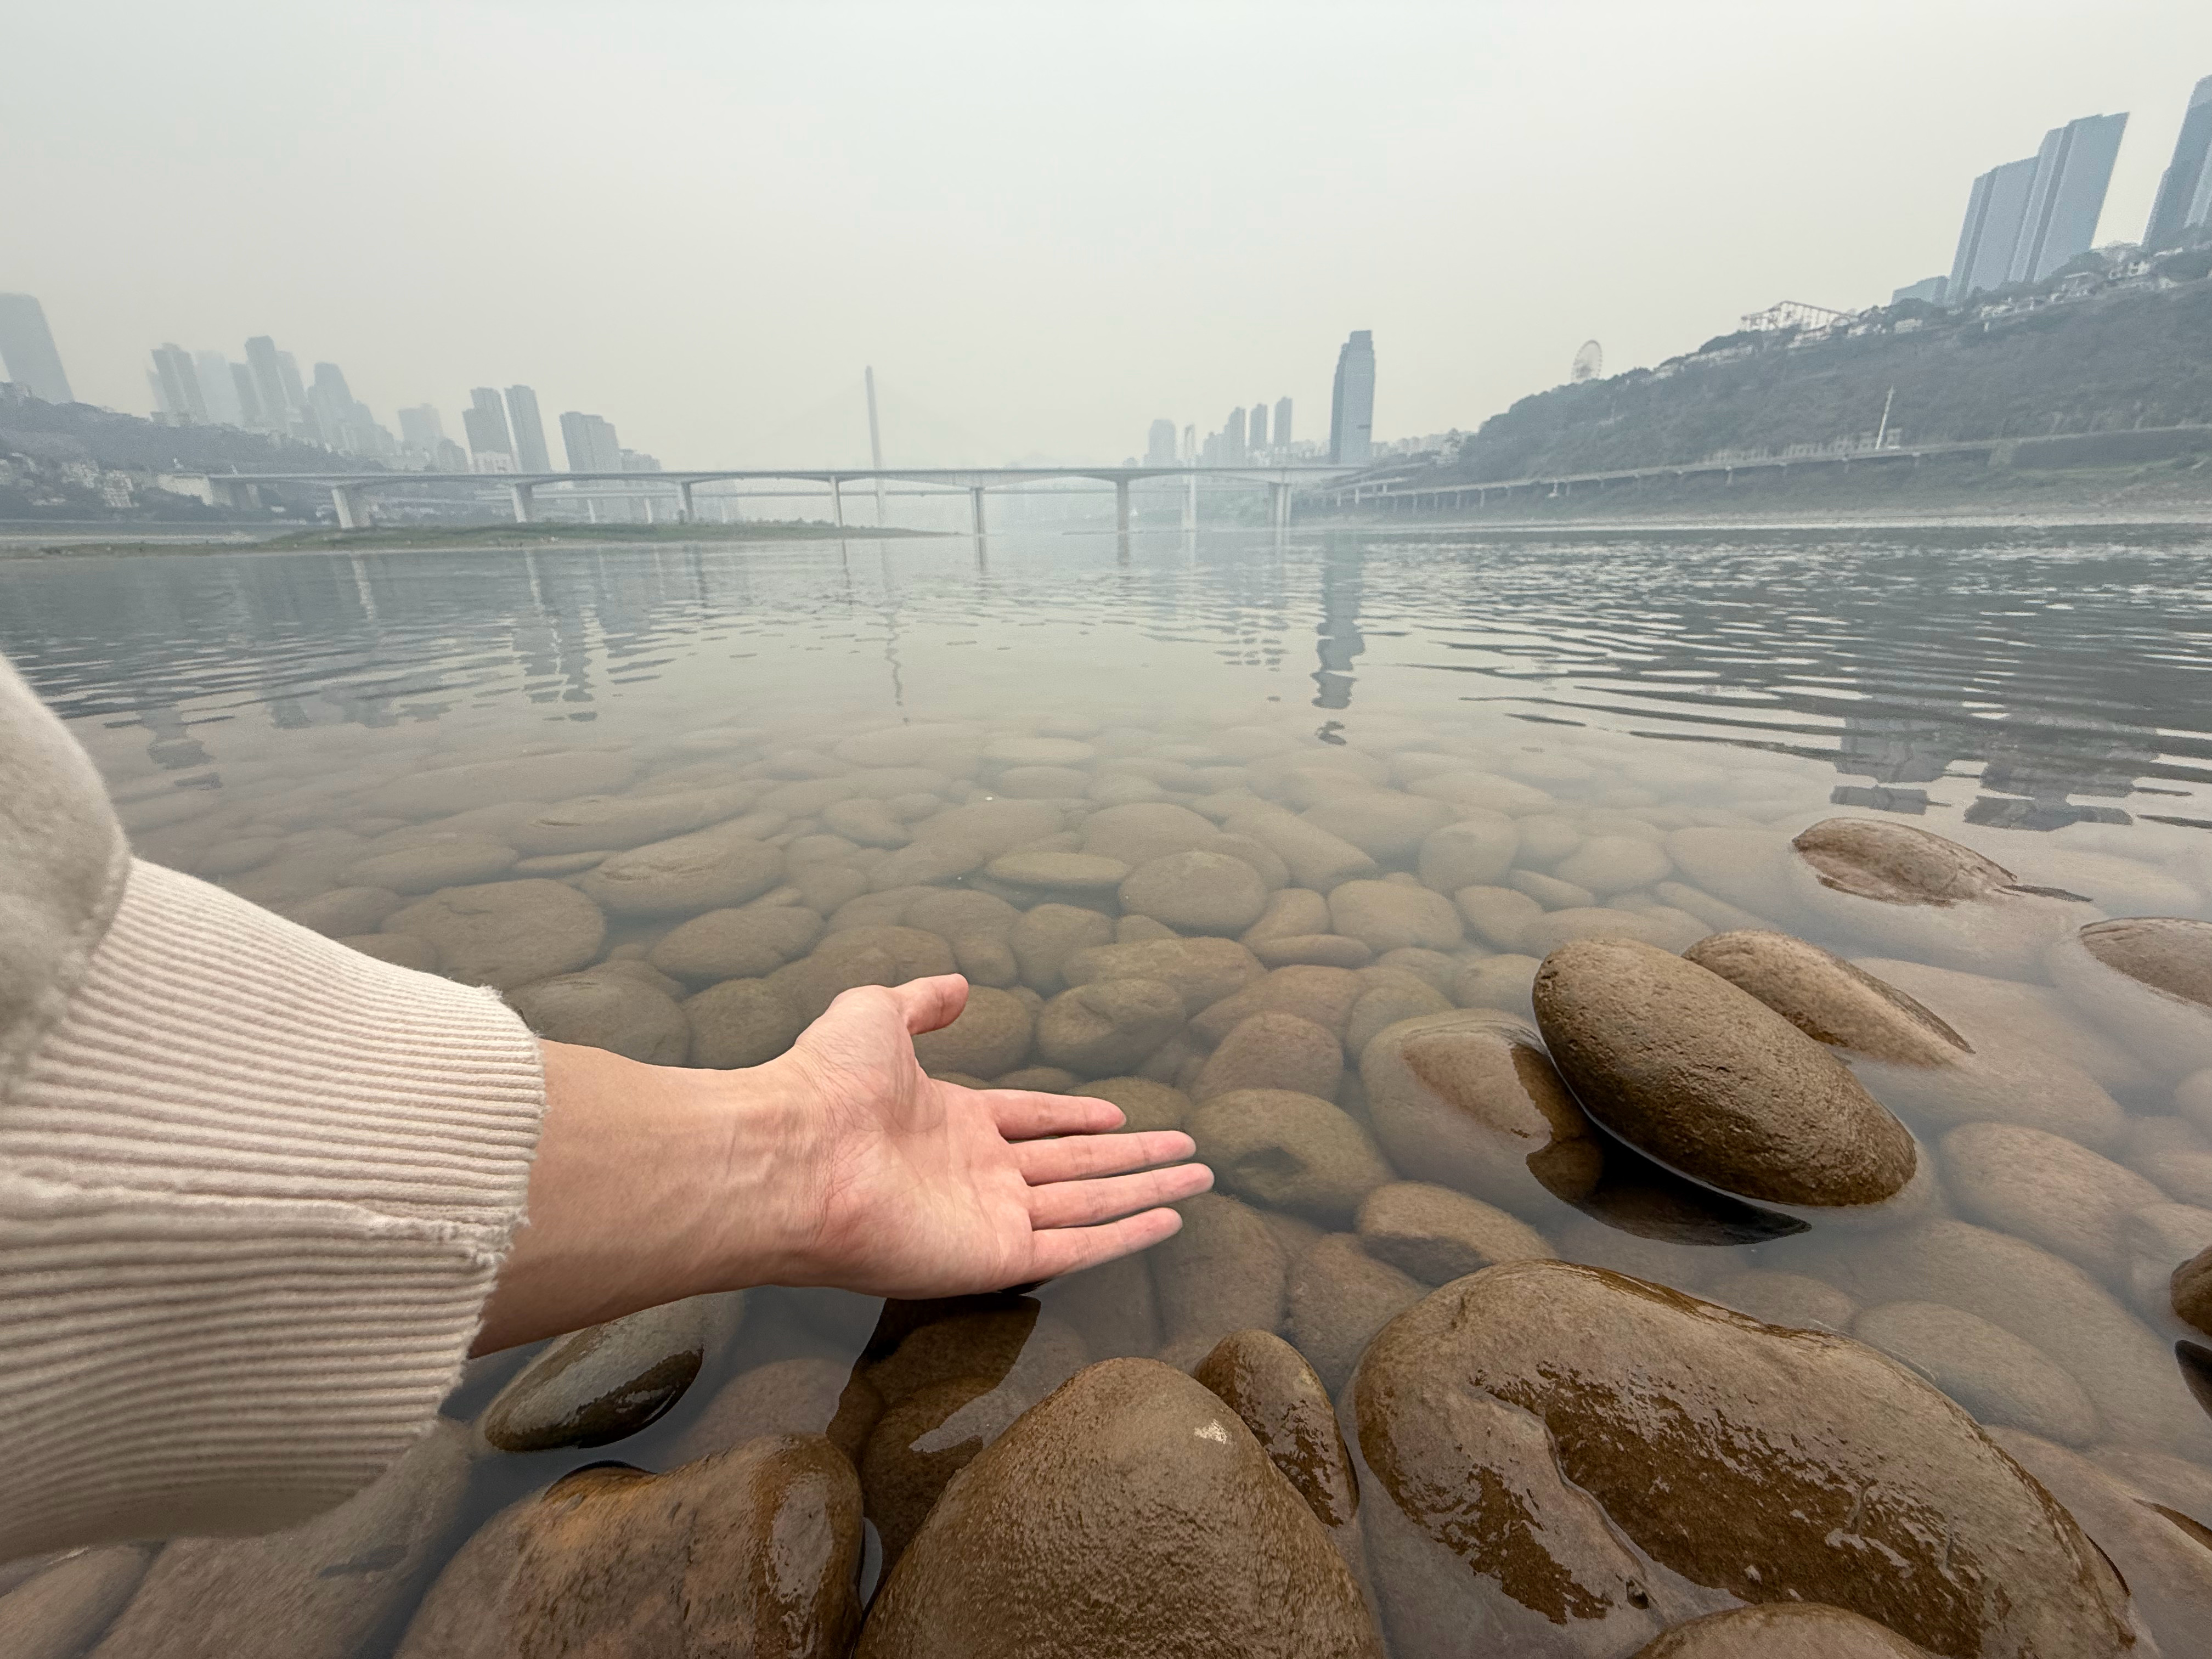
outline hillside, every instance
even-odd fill
[[[2212,280],[2191,270],[2192,279],[2162,288],[2128,283],[2074,302],[1955,313],[1911,301],[1856,319],[1850,331],[1807,337],[1792,330],[1726,336],[1659,367],[1525,397],[1462,441],[1457,455],[1419,472],[1420,486],[1566,476],[1698,460],[1723,451],[1757,453],[1872,437],[1893,386],[1889,441],[1907,445],[2212,423]]]

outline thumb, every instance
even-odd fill
[[[969,993],[968,981],[957,974],[917,979],[890,988],[890,993],[901,1008],[908,1034],[916,1035],[936,1030],[951,1024],[964,1009]]]

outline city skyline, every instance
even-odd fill
[[[1462,426],[1557,380],[1578,341],[1601,337],[1615,368],[1654,365],[1783,296],[1850,308],[1939,268],[1955,240],[1966,181],[2082,111],[2132,109],[2100,240],[2140,234],[2193,83],[2212,68],[2212,17],[2200,6],[2127,0],[2090,14],[2054,4],[1927,9],[1878,0],[1845,31],[1809,7],[1376,8],[1354,34],[1414,33],[1419,52],[1343,51],[1340,14],[1294,4],[1176,11],[1117,3],[1103,27],[1057,13],[942,7],[926,19],[883,7],[674,9],[646,0],[613,39],[581,8],[520,14],[498,1],[398,11],[219,0],[190,15],[122,0],[95,13],[36,9],[10,43],[28,60],[70,67],[16,88],[0,148],[0,199],[12,233],[0,287],[41,296],[79,397],[143,409],[147,348],[269,334],[345,368],[354,396],[380,413],[428,402],[455,428],[470,386],[529,383],[555,412],[598,409],[672,461],[823,459],[827,434],[866,454],[859,365],[878,368],[887,457],[1122,455],[1156,415],[1208,425],[1264,386],[1320,409],[1334,343],[1357,321],[1395,345],[1384,434]],[[1255,166],[1192,167],[1236,133],[1327,108],[1341,117]],[[584,88],[604,144],[560,146]],[[345,97],[298,64],[346,62]],[[220,203],[296,202],[285,215],[238,215]],[[898,398],[939,417],[928,434]]]

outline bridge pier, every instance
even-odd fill
[[[971,484],[970,489],[973,532],[980,540],[986,533],[986,522],[984,500],[985,486]]]
[[[1288,529],[1291,514],[1291,484],[1282,482],[1271,482],[1268,485],[1268,521],[1270,528],[1279,532]]]
[[[842,496],[842,480],[834,474],[829,480],[832,500],[834,523],[842,529],[845,525]]]
[[[1128,479],[1116,479],[1115,484],[1116,526],[1117,533],[1125,539],[1129,533],[1131,526],[1131,487]]]
[[[535,521],[533,484],[518,482],[509,484],[514,520],[519,523],[530,523]]]
[[[694,493],[696,481],[686,480],[679,483],[680,507],[679,511],[681,522],[691,523],[696,521],[696,507]]]
[[[338,526],[347,530],[373,528],[373,520],[369,509],[367,489],[359,484],[331,484],[331,489]]]

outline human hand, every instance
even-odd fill
[[[913,1053],[911,1036],[950,1024],[965,1006],[966,981],[948,976],[846,991],[784,1056],[759,1067],[729,1072],[647,1066],[599,1049],[544,1042],[548,1108],[528,1188],[528,1211],[488,1304],[475,1352],[487,1352],[695,1294],[770,1284],[831,1286],[913,1299],[1004,1288],[1090,1267],[1160,1242],[1181,1225],[1168,1205],[1211,1187],[1211,1171],[1188,1162],[1194,1143],[1179,1131],[1114,1135],[1124,1115],[1107,1101],[1020,1091],[971,1090],[927,1078]]]
[[[1180,1228],[1180,1216],[1164,1206],[1210,1188],[1211,1170],[1189,1162],[1195,1144],[1181,1131],[1110,1135],[1125,1120],[1120,1109],[1103,1100],[1030,1091],[971,1089],[929,1079],[916,1060],[911,1036],[951,1024],[966,1004],[967,981],[951,975],[844,992],[786,1054],[760,1070],[776,1074],[804,1104],[804,1121],[790,1127],[793,1261],[784,1280],[915,1299],[1000,1289],[1093,1266],[1160,1242]]]

